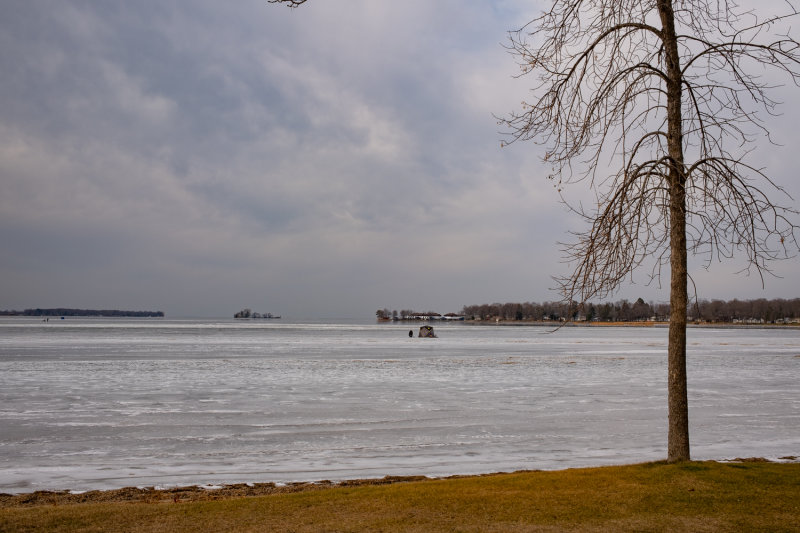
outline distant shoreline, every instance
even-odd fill
[[[667,464],[664,460],[650,462],[592,466],[576,468],[560,468],[552,470],[531,470],[501,471],[472,474],[455,474],[441,477],[422,475],[387,475],[381,478],[357,478],[337,480],[302,481],[286,483],[269,482],[180,485],[160,487],[152,486],[127,486],[114,489],[68,490],[57,490],[41,489],[30,492],[0,493],[0,509],[27,508],[45,505],[50,506],[101,503],[143,503],[190,502],[231,499],[317,491],[328,489],[393,485],[401,483],[442,481],[464,479],[479,480],[514,475],[527,475],[541,473],[552,475],[576,471],[599,472],[630,468],[649,468]],[[799,462],[797,456],[787,456],[776,459],[757,457],[695,461],[690,464],[734,465],[738,464],[775,465],[793,465]]]
[[[144,318],[164,318],[165,314],[161,311],[138,311],[107,309],[102,310],[69,308],[37,308],[33,309],[26,309],[22,311],[12,310],[0,311],[0,316],[33,317],[80,317],[85,318],[101,317]]]
[[[669,321],[638,321],[592,322],[584,321],[580,322],[568,321],[563,322],[555,321],[517,321],[501,320],[497,321],[485,320],[467,320],[460,322],[467,325],[484,326],[537,326],[557,328],[566,327],[608,327],[669,328]],[[723,329],[730,328],[753,329],[800,329],[800,324],[779,324],[773,323],[753,324],[726,322],[689,322],[686,327],[693,328],[718,328]]]

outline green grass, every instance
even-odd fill
[[[770,531],[800,531],[800,464],[691,462],[674,464],[658,463],[549,472],[531,472],[398,483],[390,485],[343,487],[287,494],[182,503],[160,502],[89,503],[0,508],[0,531],[111,531],[162,532],[201,531],[284,531],[288,532],[363,531],[455,531],[472,532],[561,531]]]

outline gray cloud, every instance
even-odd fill
[[[465,304],[489,301],[554,299],[551,277],[562,269],[557,242],[579,223],[560,206],[533,144],[501,149],[493,114],[513,110],[526,93],[526,81],[515,81],[516,66],[501,46],[507,32],[530,19],[535,5],[520,1],[478,2],[371,2],[364,0],[315,1],[296,11],[254,0],[225,5],[214,2],[70,2],[8,2],[0,26],[0,180],[1,308],[56,306],[162,309],[171,315],[229,315],[243,306],[295,316],[367,316],[384,306],[455,311]],[[741,296],[742,281],[732,277],[730,283],[714,285],[713,297]],[[636,285],[621,296],[666,299],[664,291]],[[773,162],[783,178],[791,175],[788,154],[775,149]],[[767,285],[773,295],[787,295],[785,281]]]

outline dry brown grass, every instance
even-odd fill
[[[238,497],[213,501],[85,503],[0,508],[0,531],[118,531],[123,532],[254,531],[318,532],[323,531],[421,531],[508,532],[537,531],[800,531],[800,464],[695,462],[678,464],[652,463],[639,465],[544,472],[527,472],[440,480],[404,481],[388,485],[348,486],[262,496]]]

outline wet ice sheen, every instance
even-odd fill
[[[548,469],[645,461],[664,458],[666,437],[666,330],[658,328],[578,328],[504,327],[446,324],[437,326],[438,339],[407,338],[408,324],[307,323],[173,320],[69,320],[45,323],[18,318],[0,321],[0,492],[24,492],[42,489],[90,489],[138,486],[310,480],[421,474],[435,476],[529,469]],[[800,396],[796,378],[800,364],[800,331],[795,329],[693,329],[689,331],[690,418],[693,455],[696,459],[800,455]]]

